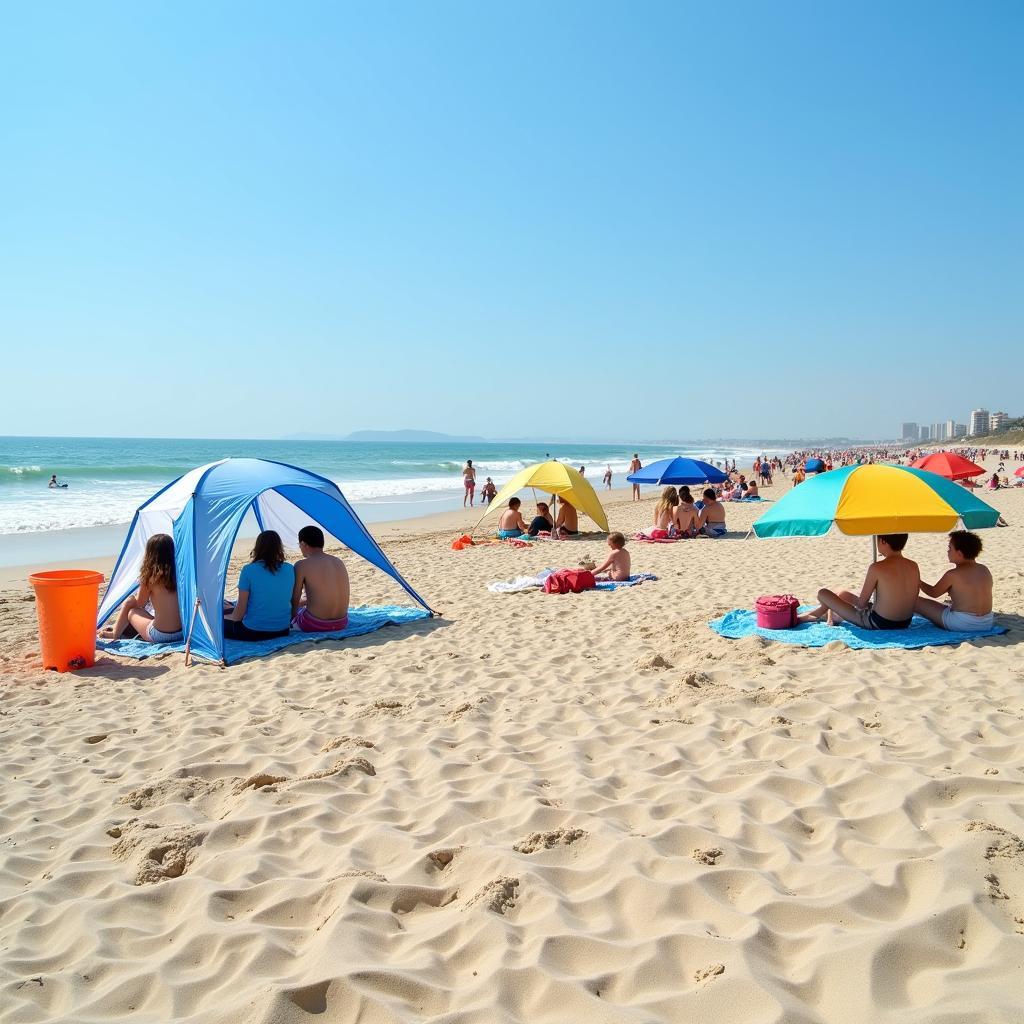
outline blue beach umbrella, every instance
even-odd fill
[[[697,485],[705,483],[722,483],[729,479],[727,474],[706,462],[686,457],[676,457],[657,461],[626,477],[628,482],[638,484],[661,485]]]
[[[807,472],[818,473],[825,471],[825,462],[819,458],[809,458],[804,465]]]

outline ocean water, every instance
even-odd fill
[[[400,518],[458,507],[462,500],[462,466],[471,457],[478,471],[478,484],[490,475],[499,487],[520,469],[550,455],[575,466],[586,465],[588,477],[599,487],[606,466],[612,466],[615,486],[622,486],[632,452],[637,449],[644,463],[678,453],[750,463],[754,450],[647,445],[635,449],[628,445],[479,443],[471,444],[377,443],[316,441],[271,441],[0,437],[0,535],[22,535],[127,524],[138,506],[159,489],[193,467],[228,457],[259,457],[300,466],[334,480],[362,517],[371,522]],[[54,472],[68,488],[54,491],[46,486]]]

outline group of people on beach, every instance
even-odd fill
[[[249,562],[242,568],[238,583],[238,601],[223,604],[223,627],[225,639],[255,642],[287,636],[292,629],[307,633],[330,632],[347,628],[350,593],[349,575],[342,559],[324,552],[325,538],[321,528],[309,524],[298,532],[298,543],[302,558],[291,565],[286,559],[281,537],[275,530],[265,530],[256,537]],[[156,534],[148,539],[139,573],[139,587],[135,595],[122,604],[115,623],[99,632],[100,639],[136,638],[149,643],[177,643],[186,638],[178,601],[174,540],[168,534]]]
[[[529,525],[525,521],[521,513],[522,503],[518,497],[512,497],[499,518],[497,533],[498,538],[507,540],[523,536],[536,537],[542,534],[549,534],[554,537],[578,535],[579,531],[578,511],[565,497],[559,498],[557,516],[553,517],[548,502],[538,501],[536,505],[536,512]]]
[[[922,616],[937,626],[952,631],[973,632],[989,630],[993,624],[993,581],[990,569],[976,561],[983,547],[981,538],[971,532],[960,530],[948,534],[947,557],[953,566],[934,585],[922,581],[917,563],[905,557],[903,551],[908,541],[908,533],[879,535],[876,539],[881,560],[870,565],[859,594],[844,590],[821,589],[818,594],[819,605],[798,617],[799,622],[825,621],[831,624],[844,621],[867,630],[902,630],[908,628],[915,614]],[[946,603],[935,600],[949,595]]]
[[[714,488],[708,487],[703,490],[701,499],[695,500],[688,486],[684,485],[677,489],[674,485],[665,487],[654,508],[652,525],[648,535],[652,539],[694,538],[700,536],[718,538],[726,535],[726,512]]]

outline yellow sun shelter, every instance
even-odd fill
[[[520,491],[529,488],[565,499],[579,511],[585,514],[605,533],[609,530],[607,519],[603,508],[593,487],[579,472],[568,465],[553,460],[524,468],[499,490],[492,502],[474,526],[474,532],[482,521]]]

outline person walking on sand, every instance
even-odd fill
[[[603,481],[607,490],[612,490],[612,471],[610,465],[608,465],[603,477]]]
[[[642,464],[637,453],[633,453],[633,457],[629,467],[629,473],[633,474],[637,472],[642,468]],[[640,490],[640,485],[636,483],[632,483],[632,501],[641,501]]]
[[[299,631],[311,633],[341,630],[347,626],[350,595],[349,576],[344,563],[340,558],[324,553],[324,532],[318,527],[310,525],[302,528],[298,534],[299,547],[303,558],[294,564],[294,586],[291,603],[294,625]]]
[[[920,590],[928,597],[918,597],[913,610],[941,628],[953,631],[985,631],[993,626],[993,580],[989,568],[975,561],[982,550],[982,540],[976,534],[962,530],[949,533],[947,556],[954,568],[947,571],[934,586],[921,581]],[[948,593],[949,603],[942,603],[928,598],[939,598]]]
[[[869,567],[859,596],[844,590],[837,593],[827,589],[818,591],[819,607],[798,616],[798,622],[804,623],[825,620],[832,626],[843,620],[866,630],[901,630],[910,627],[920,587],[920,574],[918,564],[904,557],[902,553],[908,539],[908,534],[877,535],[878,552],[883,558]]]
[[[471,459],[467,459],[466,465],[463,470],[464,494],[464,499],[463,504],[465,509],[468,500],[469,507],[473,507],[476,479],[476,472]]]

